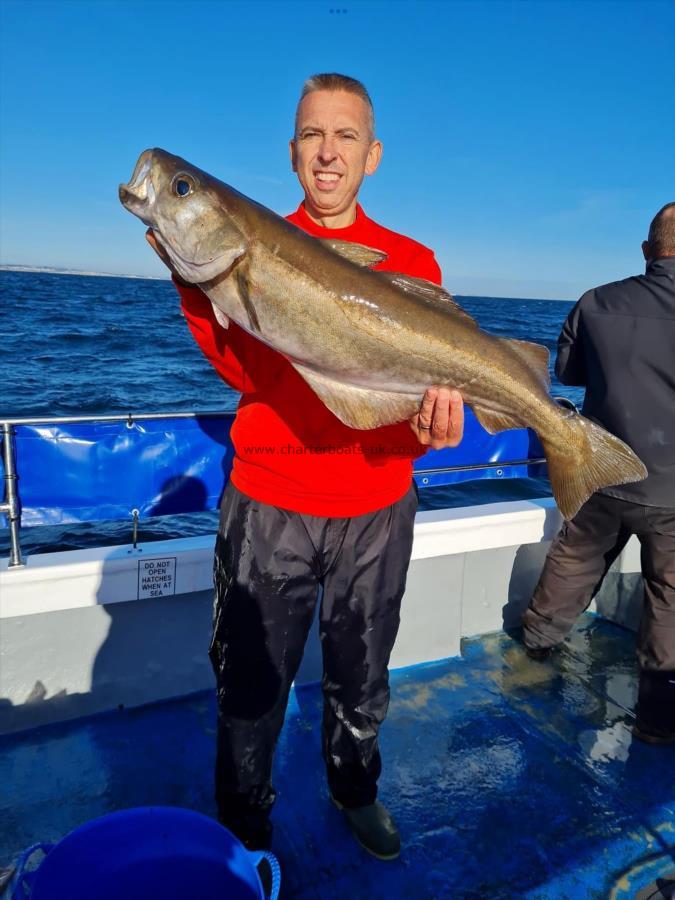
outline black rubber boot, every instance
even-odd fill
[[[379,859],[387,861],[396,859],[400,855],[401,845],[399,832],[391,816],[385,807],[378,800],[369,805],[350,808],[343,807],[338,801],[331,797],[334,804],[342,812],[349,827],[357,841],[367,852]]]
[[[522,646],[527,656],[531,659],[541,661],[548,660],[551,656],[560,646],[559,644],[548,646],[539,647],[535,646],[528,646],[525,641],[523,627],[519,625],[504,630],[511,639]]]
[[[240,814],[235,816],[221,812],[218,817],[220,823],[237,837],[248,850],[270,850],[272,839],[272,825],[267,817],[256,812],[248,815]]]
[[[636,723],[633,729],[633,735],[644,742],[652,744],[675,744],[675,671],[653,671],[643,669],[640,674],[638,700],[636,708]]]
[[[544,661],[550,659],[556,647],[531,647],[525,646],[526,655],[531,659],[539,661]]]

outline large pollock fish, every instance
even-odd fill
[[[563,515],[570,519],[593,492],[605,486],[642,480],[648,472],[628,445],[577,413],[560,407],[549,397],[548,352],[542,345],[488,335],[443,289],[427,281],[368,268],[385,257],[378,250],[351,243],[313,238],[266,208],[176,156],[155,148],[142,153],[129,183],[119,187],[121,204],[154,230],[155,237],[184,281],[198,285],[210,299],[220,324],[226,328],[230,320],[286,356],[329,409],[345,424],[356,429],[370,429],[410,418],[419,408],[426,387],[445,384],[458,390],[488,433],[529,426],[538,434],[545,452],[554,496]]]

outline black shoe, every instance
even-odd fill
[[[666,745],[675,744],[675,732],[669,732],[651,728],[638,720],[633,727],[632,732],[633,736],[646,743],[654,745]]]
[[[261,821],[245,821],[240,818],[235,820],[230,817],[219,816],[219,822],[226,828],[249,850],[254,851],[258,850],[266,851],[271,849],[272,837],[272,826],[269,820]]]
[[[379,859],[387,861],[396,859],[400,855],[401,845],[399,832],[391,816],[385,807],[378,800],[369,805],[350,808],[343,807],[335,798],[331,797],[333,803],[342,812],[349,827],[357,841],[367,852]]]
[[[533,647],[525,646],[526,655],[533,660],[542,661],[548,660],[552,655],[555,648],[554,646],[546,647]]]
[[[640,673],[638,696],[636,707],[636,722],[632,732],[635,737],[647,743],[665,745],[675,743],[675,671],[656,671],[643,669]]]

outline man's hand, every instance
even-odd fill
[[[170,270],[174,279],[179,283],[186,286],[189,286],[176,272],[166,251],[157,240],[152,229],[153,228],[148,228],[145,234],[146,240],[162,261]]]
[[[425,392],[419,412],[409,420],[412,429],[420,443],[433,449],[439,449],[445,447],[455,447],[462,441],[464,425],[464,404],[460,392],[446,387],[430,387]]]
[[[171,262],[165,250],[158,242],[153,231],[149,226],[145,234],[146,240],[159,257],[169,269],[172,269]]]

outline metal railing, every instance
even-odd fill
[[[3,422],[1,426],[2,430],[5,491],[5,501],[0,506],[0,513],[4,513],[8,520],[10,535],[10,550],[9,567],[18,567],[23,565],[21,553],[19,533],[20,529],[21,509],[18,488],[18,476],[16,468],[16,456],[14,436],[14,429],[11,423]]]
[[[47,425],[66,424],[89,422],[125,422],[130,425],[136,421],[147,420],[156,420],[170,418],[183,418],[224,417],[235,414],[221,411],[192,411],[187,412],[135,413],[104,415],[72,416],[68,417],[36,417],[3,419],[0,423],[3,427],[7,425],[11,426],[22,425],[38,425],[43,424]]]
[[[132,428],[134,423],[146,420],[212,418],[231,418],[233,413],[210,411],[135,413],[119,414],[52,417],[20,417],[4,419],[0,423],[4,467],[5,499],[0,505],[0,514],[4,514],[8,520],[10,545],[9,568],[23,567],[20,539],[21,517],[21,499],[19,487],[19,463],[17,459],[15,432],[15,426],[57,425],[79,423],[96,423],[125,422],[128,428]],[[499,477],[504,470],[521,466],[534,466],[547,463],[544,456],[509,460],[419,468],[415,470],[415,476],[420,477],[423,485],[429,482],[428,476],[493,469]],[[564,398],[554,398],[562,405],[576,410],[576,406]]]
[[[538,457],[536,458],[528,458],[509,461],[504,461],[461,465],[429,468],[427,469],[415,469],[415,476],[424,476],[467,471],[483,471],[491,469],[496,469],[496,474],[501,475],[501,470],[523,466],[533,466],[547,463],[546,457]]]
[[[18,483],[19,479],[15,437],[15,426],[28,425],[54,425],[92,422],[125,422],[129,428],[137,421],[172,418],[225,417],[227,413],[211,411],[196,412],[129,413],[125,414],[52,417],[18,417],[5,419],[0,422],[0,430],[2,434],[2,448],[4,468],[5,500],[0,505],[0,514],[4,514],[8,521],[10,543],[9,568],[15,568],[25,565],[22,557],[20,539],[21,515],[21,503]]]

